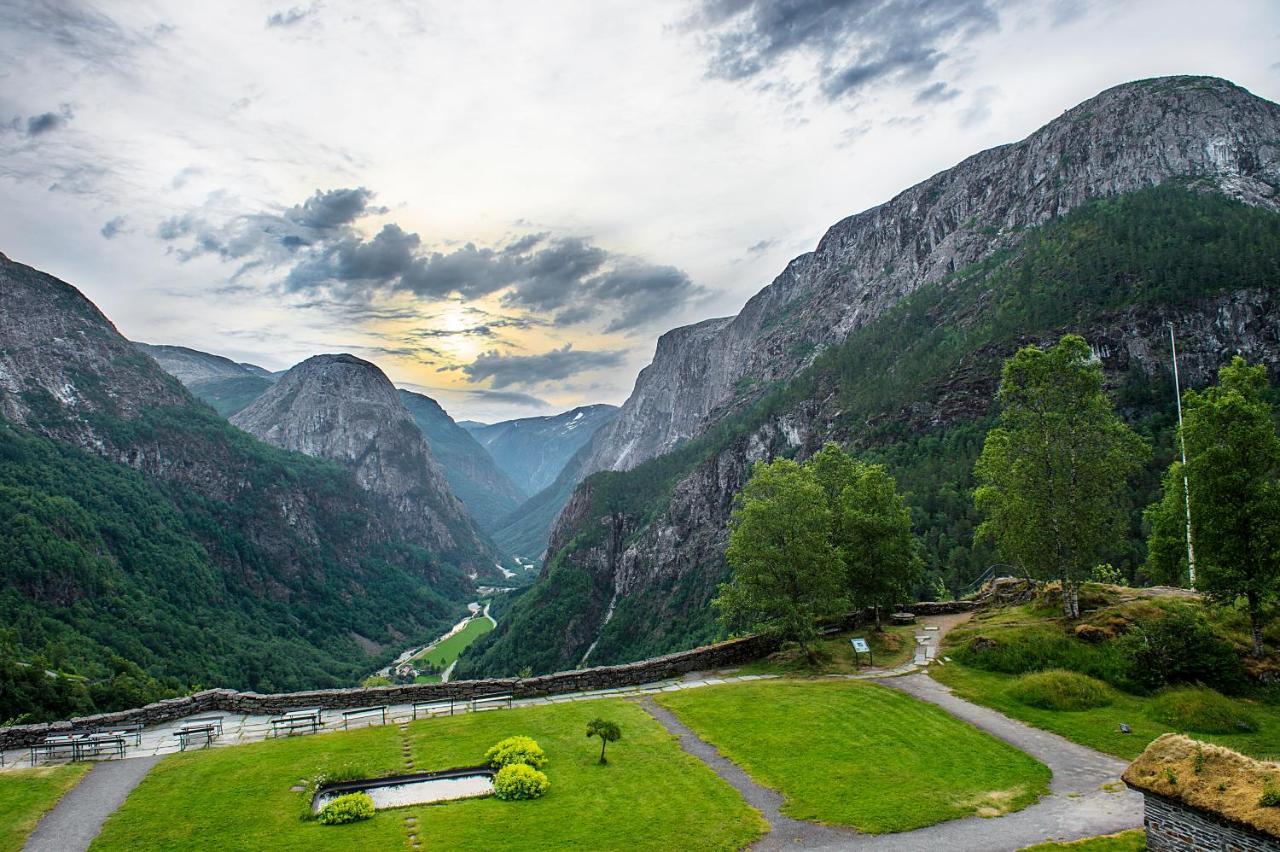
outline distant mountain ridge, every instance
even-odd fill
[[[257,365],[236,362],[224,357],[176,345],[157,345],[135,342],[135,346],[155,360],[167,372],[176,377],[196,395],[210,404],[223,416],[230,417],[260,396],[276,380],[277,375]]]
[[[597,404],[577,407],[555,415],[523,418],[482,425],[469,420],[461,424],[489,453],[500,468],[526,493],[532,495],[550,486],[581,446],[591,439],[595,432],[615,416],[618,407],[605,404]]]

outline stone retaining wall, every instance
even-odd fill
[[[1146,847],[1149,852],[1219,852],[1226,849],[1235,852],[1280,852],[1280,842],[1244,826],[1235,825],[1216,816],[1144,790]]]
[[[139,722],[151,725],[207,713],[277,714],[286,710],[310,707],[342,709],[373,705],[391,705],[451,698],[465,701],[475,696],[500,692],[526,698],[593,690],[637,686],[683,675],[689,672],[722,668],[757,660],[777,650],[778,644],[772,637],[750,636],[631,663],[555,673],[538,677],[479,680],[364,688],[360,687],[267,695],[223,689],[206,690],[189,696],[163,700],[136,709],[77,718],[70,721],[0,728],[0,750],[26,747],[36,743],[49,734],[88,731],[98,727]],[[919,616],[967,611],[976,605],[971,601],[918,603],[904,607]],[[850,613],[829,623],[842,629],[850,629],[870,619],[870,611]]]

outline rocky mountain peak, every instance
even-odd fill
[[[440,467],[394,386],[376,365],[348,354],[328,354],[311,357],[289,370],[257,400],[231,418],[232,424],[275,446],[339,462],[352,470],[361,486],[387,499],[405,527],[416,531],[426,545],[476,572],[492,573],[495,554],[449,486]]]
[[[642,372],[616,419],[596,435],[584,472],[629,469],[700,433],[723,413],[751,400],[772,383],[795,376],[823,349],[880,316],[924,284],[935,282],[1017,244],[1022,231],[1065,213],[1094,198],[1116,195],[1175,180],[1218,191],[1256,206],[1280,210],[1280,108],[1221,78],[1181,76],[1137,81],[1112,88],[1069,110],[1022,141],[986,150],[910,188],[882,204],[831,226],[813,251],[796,258],[734,318],[702,322],[664,335],[653,363]]]

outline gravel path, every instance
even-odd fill
[[[96,763],[77,785],[62,797],[54,808],[43,817],[23,847],[24,852],[84,852],[99,832],[107,818],[120,806],[128,795],[159,760],[160,755],[126,760],[115,760]]]

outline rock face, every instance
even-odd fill
[[[424,435],[450,486],[482,529],[491,530],[526,499],[526,495],[496,464],[485,449],[478,443],[468,430],[456,423],[435,400],[423,395],[400,389],[398,393],[402,402]]]
[[[1171,76],[1117,86],[1074,108],[1020,142],[989,149],[909,189],[884,204],[841,221],[828,230],[814,251],[796,258],[732,320],[711,320],[668,333],[614,421],[596,436],[584,472],[628,469],[700,433],[719,413],[772,382],[794,376],[823,348],[876,318],[913,291],[1016,244],[1021,231],[1069,211],[1092,198],[1125,193],[1176,178],[1191,178],[1251,204],[1280,210],[1280,108],[1222,79]]]
[[[289,450],[339,462],[353,471],[359,484],[386,500],[403,528],[413,531],[426,547],[474,574],[494,575],[496,555],[449,486],[422,433],[389,380],[375,365],[348,354],[317,355],[291,368],[259,399],[231,418],[232,424],[268,443]]]
[[[1220,79],[1181,77],[1138,82],[1114,88],[1075,108],[1021,142],[985,151],[874,208],[833,225],[813,252],[797,258],[731,320],[712,320],[669,333],[614,421],[600,431],[580,457],[584,474],[602,470],[629,470],[749,411],[747,406],[806,372],[821,352],[884,317],[928,284],[945,289],[971,269],[995,269],[1022,250],[1026,235],[1096,198],[1125,195],[1174,181],[1197,193],[1219,193],[1263,210],[1280,211],[1280,108]],[[733,496],[746,483],[753,463],[783,454],[806,457],[828,440],[856,443],[879,424],[892,423],[901,435],[943,428],[989,414],[1001,360],[1024,343],[1051,343],[1068,330],[1086,335],[1114,384],[1130,372],[1161,378],[1167,358],[1167,321],[1179,324],[1182,377],[1188,384],[1206,382],[1234,351],[1280,371],[1280,306],[1273,272],[1259,284],[1191,303],[1133,305],[1080,323],[1042,328],[1028,336],[968,353],[901,410],[862,408],[851,423],[843,380],[821,372],[788,390],[784,399],[690,461],[655,504],[632,510],[602,510],[644,481],[615,483],[586,478],[566,503],[551,533],[540,591],[544,611],[565,607],[559,665],[576,664],[588,646],[598,664],[634,659],[637,645],[650,653],[674,648],[708,624],[707,603],[726,574],[723,553]],[[521,619],[514,613],[468,670],[496,673],[520,661]],[[966,308],[968,314],[929,313],[930,328],[962,328],[991,315],[989,297]],[[556,570],[588,579],[589,590],[552,602]],[[899,340],[884,339],[882,350],[931,357]],[[596,498],[599,488],[612,488],[612,500]]]
[[[587,441],[616,415],[617,406],[598,404],[580,407],[552,416],[524,418],[490,424],[468,423],[464,426],[488,452],[501,469],[527,494],[536,494],[552,484],[570,460]]]

